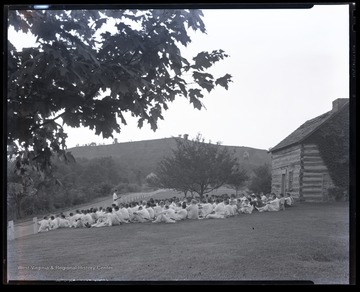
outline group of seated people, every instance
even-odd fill
[[[110,207],[106,207],[92,208],[84,210],[76,210],[75,214],[70,212],[67,217],[62,213],[56,216],[52,215],[49,219],[46,215],[42,220],[38,222],[39,226],[38,232],[44,232],[60,228],[86,228],[111,226],[137,222],[142,223],[146,222],[157,223],[163,222],[168,223],[174,223],[181,220],[190,219],[221,219],[231,217],[240,214],[250,214],[255,210],[260,212],[269,211],[279,211],[291,206],[294,204],[294,199],[288,192],[285,197],[283,194],[278,195],[271,193],[272,194],[250,195],[241,194],[237,195],[233,194],[230,196],[226,194],[206,196],[202,199],[198,198],[194,199],[188,197],[181,199],[177,197],[163,200],[157,200],[152,198],[147,201],[114,204]]]

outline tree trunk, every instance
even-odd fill
[[[21,217],[21,197],[16,196],[15,201],[16,217],[16,219],[20,219]]]
[[[20,205],[17,205],[16,208],[16,219],[20,219],[21,217],[21,209]]]
[[[203,197],[203,195],[205,190],[204,185],[201,185],[200,189],[200,193],[199,193],[201,200]]]

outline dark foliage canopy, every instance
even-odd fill
[[[18,50],[8,41],[7,141],[9,157],[17,157],[16,167],[19,174],[25,172],[25,165],[29,165],[41,172],[51,167],[51,156],[54,152],[64,161],[74,161],[73,155],[66,151],[66,135],[62,126],[87,127],[106,138],[120,132],[122,124],[126,125],[124,113],[129,112],[138,119],[138,127],[142,127],[144,122],[148,122],[153,130],[157,129],[158,119],[163,119],[162,113],[177,96],[184,96],[199,111],[203,106],[201,100],[204,96],[204,91],[211,92],[217,84],[227,89],[232,77],[228,74],[216,77],[206,72],[209,67],[228,56],[221,50],[214,50],[210,52],[200,52],[191,61],[182,57],[180,48],[189,44],[191,40],[188,34],[189,29],[206,33],[201,10],[150,10],[68,10],[10,10],[8,14],[8,25],[19,31],[36,35],[37,46]],[[105,31],[104,26],[111,20],[115,21],[114,31]]]
[[[336,187],[342,188],[344,190],[348,190],[350,182],[349,162],[350,160],[350,132],[349,125],[350,118],[348,108],[338,114],[332,119],[322,126],[321,128],[308,138],[309,142],[317,144],[322,158]]]

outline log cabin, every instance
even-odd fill
[[[348,192],[349,181],[349,99],[340,98],[333,101],[331,110],[313,119],[307,121],[274,147],[269,150],[272,157],[272,183],[271,188],[274,193],[281,194],[290,193],[293,197],[303,201],[325,201],[329,200],[329,191],[336,189]]]

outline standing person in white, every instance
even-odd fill
[[[113,205],[114,203],[117,207],[118,205],[118,200],[119,198],[117,194],[117,189],[115,189],[113,195]]]

